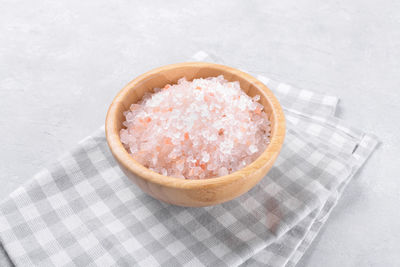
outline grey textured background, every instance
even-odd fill
[[[339,96],[341,100],[338,115],[358,127],[377,134],[383,142],[360,175],[352,182],[320,235],[299,266],[400,266],[400,196],[399,167],[400,139],[398,135],[400,115],[400,2],[395,0],[316,1],[140,1],[58,1],[0,0],[0,126],[1,136],[0,165],[0,199],[5,198],[12,190],[29,179],[46,164],[103,124],[107,108],[117,91],[137,75],[154,67],[184,60],[200,49],[222,56],[226,64],[242,68],[307,89]]]

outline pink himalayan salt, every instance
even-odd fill
[[[121,141],[134,159],[146,167],[160,174],[186,179],[202,179],[226,175],[242,168],[254,161],[266,148],[269,143],[270,129],[270,123],[262,105],[257,102],[261,96],[250,97],[241,90],[239,82],[227,82],[222,75],[203,79],[196,79],[190,82],[184,78],[180,79],[176,85],[167,85],[161,89],[156,87],[154,94],[146,94],[138,104],[132,104],[129,111],[123,112],[127,120],[123,123],[126,128],[121,130],[120,135]]]

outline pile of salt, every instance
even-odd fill
[[[262,105],[257,102],[261,96],[251,98],[241,90],[239,82],[228,82],[222,76],[203,79],[196,79],[190,82],[184,78],[180,79],[176,85],[167,85],[162,89],[156,88],[154,94],[146,94],[138,104],[131,105],[130,110],[124,113],[126,120],[123,124],[127,128],[121,130],[120,135],[121,141],[134,159],[146,167],[160,174],[181,178],[192,179],[202,179],[226,175],[247,166],[257,158],[266,148],[269,143],[270,131],[270,123]]]

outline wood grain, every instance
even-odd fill
[[[285,132],[285,120],[281,106],[271,91],[263,84],[249,74],[227,66],[202,62],[191,62],[168,65],[158,68],[141,75],[124,87],[114,99],[108,111],[106,119],[106,135],[108,144],[113,155],[124,173],[144,191],[155,198],[175,205],[196,207],[201,206],[209,206],[228,201],[241,195],[256,185],[266,174],[270,170],[280,151],[284,140]],[[119,135],[124,119],[123,112],[129,109],[131,104],[139,101],[146,92],[152,92],[153,88],[162,87],[166,84],[177,83],[178,79],[185,77],[189,80],[221,75],[230,81],[239,81],[241,87],[249,96],[260,95],[260,101],[269,117],[271,124],[271,142],[266,149],[254,162],[242,169],[225,176],[201,180],[185,180],[161,175],[146,168],[134,160],[125,149],[120,141]]]

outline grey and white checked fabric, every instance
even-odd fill
[[[275,82],[264,77],[258,77],[275,92],[284,107],[288,125],[287,135],[281,153],[274,166],[264,179],[250,191],[237,199],[217,206],[201,208],[183,208],[162,203],[146,195],[124,176],[117,166],[107,146],[103,128],[86,138],[74,148],[13,193],[0,206],[0,241],[12,264],[19,266],[236,266],[293,266],[298,262],[326,220],[348,182],[373,151],[377,143],[376,138],[347,126],[340,120],[333,117],[338,101],[336,97],[326,96]],[[208,55],[202,51],[194,56],[203,61]]]

